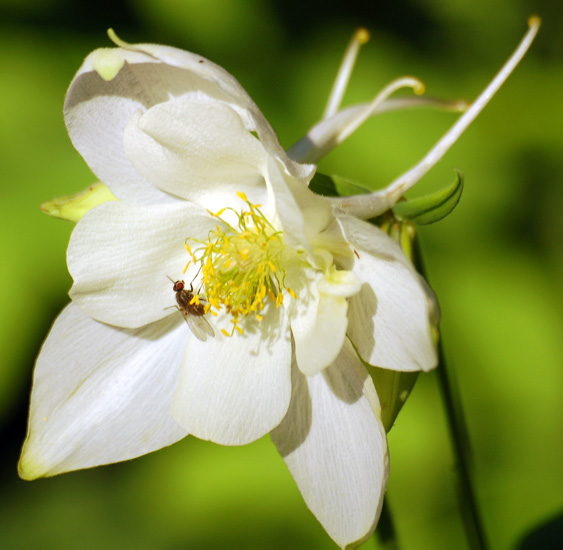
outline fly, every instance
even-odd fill
[[[177,309],[181,312],[192,332],[199,340],[206,341],[207,336],[214,337],[215,333],[205,316],[205,305],[194,301],[195,292],[191,283],[189,291],[183,280],[173,281],[173,289],[176,293]],[[199,297],[200,302],[205,300],[201,297]]]

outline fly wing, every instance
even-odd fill
[[[203,316],[192,315],[188,313],[185,313],[184,316],[191,331],[198,339],[202,341],[206,341],[208,336],[212,337],[216,336],[213,329],[206,318]]]

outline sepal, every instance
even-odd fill
[[[395,420],[411,392],[417,379],[419,372],[399,372],[392,370],[367,365],[367,369],[373,381],[380,401],[381,409],[381,419],[387,433],[389,432]]]
[[[103,183],[97,182],[86,189],[75,194],[56,198],[44,203],[40,206],[41,210],[51,216],[67,220],[76,223],[91,209],[105,202],[118,200]]]
[[[347,196],[370,193],[370,189],[360,184],[351,181],[339,176],[334,175],[330,176],[322,173],[316,172],[309,185],[309,187],[314,193],[326,196]]]

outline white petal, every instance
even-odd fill
[[[289,410],[282,424],[272,432],[273,440],[288,466],[308,506],[335,542],[344,548],[350,544],[364,540],[371,535],[378,521],[388,476],[388,459],[385,433],[379,417],[379,406],[373,383],[347,340],[342,353],[331,367],[312,377],[306,377],[294,367],[292,375],[293,392]]]
[[[67,128],[73,144],[99,179],[104,182],[119,199],[126,200],[134,204],[157,204],[175,200],[154,187],[140,176],[131,164],[125,153],[123,145],[123,131],[131,116],[139,109],[143,109],[155,103],[168,99],[164,76],[153,60],[147,56],[128,51],[120,57],[126,61],[118,75],[109,82],[105,80],[94,70],[92,61],[97,58],[98,50],[87,58],[70,85],[66,98],[64,110]],[[154,74],[153,87],[147,76]]]
[[[513,53],[492,80],[464,113],[417,164],[398,177],[385,188],[366,195],[359,195],[334,199],[333,204],[338,208],[359,218],[369,219],[379,215],[390,209],[414,185],[434,166],[440,161],[450,148],[460,137],[480,113],[503,84],[522,59],[533,42],[542,22],[538,16],[531,16],[528,21],[528,30]],[[309,162],[316,161],[312,158]]]
[[[430,325],[430,304],[419,277],[399,246],[374,225],[340,214],[338,218],[347,240],[354,246],[359,256],[355,261],[353,269],[363,283],[361,291],[350,300],[348,334],[362,358],[371,365],[402,371],[430,370],[437,365],[436,351],[432,343]]]
[[[333,220],[332,209],[324,197],[315,194],[307,188],[310,177],[298,179],[286,171],[285,167],[278,159],[270,158],[268,164],[267,183],[271,201],[274,207],[272,211],[268,212],[269,216],[276,216],[284,232],[284,241],[292,247],[301,246],[308,250],[310,240],[314,239],[318,233],[324,230]]]
[[[77,225],[72,234],[67,253],[68,268],[75,282],[69,294],[75,303],[89,315],[97,320],[118,326],[132,328],[139,327],[172,314],[174,310],[164,309],[175,305],[175,296],[169,278],[191,280],[192,275],[182,275],[189,258],[185,246],[186,237],[206,238],[209,230],[215,227],[217,221],[201,208],[188,202],[154,206],[132,206],[120,201],[103,204],[88,212]]]
[[[170,409],[187,337],[183,327],[172,319],[135,330],[117,329],[94,321],[71,304],[60,314],[43,346],[35,368],[28,433],[19,466],[21,477],[29,479],[130,459],[172,444],[188,434],[172,420]]]
[[[138,111],[126,127],[124,137],[125,150],[133,165],[148,181],[165,191],[196,202],[208,208],[219,208],[227,205],[224,196],[230,196],[231,201],[236,200],[236,191],[244,191],[254,203],[264,202],[265,195],[254,196],[251,190],[256,189],[265,194],[265,186],[262,174],[266,170],[267,154],[263,146],[245,127],[239,114],[226,104],[196,97],[186,96],[157,105],[144,112]]]
[[[319,292],[336,297],[348,298],[358,293],[361,287],[361,282],[353,271],[339,270],[332,266],[332,267],[319,283]]]
[[[316,166],[309,164],[303,164],[294,162],[289,158],[280,144],[276,134],[254,102],[236,79],[221,67],[202,57],[185,51],[165,46],[146,44],[134,46],[139,51],[146,52],[152,57],[172,66],[188,70],[217,87],[228,99],[224,99],[215,92],[209,95],[219,98],[238,110],[245,120],[245,125],[249,131],[256,131],[260,140],[270,155],[278,158],[286,167],[291,174],[299,178],[311,178]]]
[[[309,375],[314,375],[332,363],[340,353],[346,336],[348,303],[345,297],[319,292],[319,284],[325,280],[323,274],[309,270],[303,270],[303,278],[308,278],[299,285],[292,282],[291,275],[286,279],[297,294],[297,300],[292,300],[289,310],[297,364],[302,373]]]
[[[359,118],[363,112],[370,111],[370,117],[391,111],[422,107],[440,108],[462,113],[467,107],[467,103],[463,101],[453,101],[449,102],[438,100],[434,98],[414,97],[415,98],[407,97],[403,98],[389,98],[382,103],[374,110],[370,109],[370,103],[366,102],[345,108],[329,117],[321,120],[310,129],[307,134],[291,147],[286,153],[296,162],[312,162],[316,163],[339,144],[337,137],[339,133],[353,121]]]
[[[236,333],[231,337],[224,336],[219,330],[215,330],[216,336],[203,343],[195,338],[189,340],[176,394],[173,405],[173,415],[177,422],[196,437],[227,445],[241,445],[254,441],[272,430],[283,419],[289,405],[291,390],[290,372],[292,351],[287,322],[283,308],[272,308],[264,314],[263,322],[248,321],[242,324],[245,330],[243,336]],[[230,325],[224,319],[218,318],[217,324]]]
[[[138,110],[144,110],[173,98],[196,94],[230,105],[242,116],[249,131],[256,131],[265,148],[284,162],[292,172],[300,176],[312,173],[313,167],[309,165],[302,165],[289,160],[278,141],[275,133],[257,107],[233,76],[220,67],[198,55],[169,47],[144,44],[121,48],[97,50],[88,56],[73,80],[68,91],[65,104],[65,119],[72,142],[98,178],[106,184],[118,198],[137,204],[152,204],[172,200],[153,186],[137,173],[125,153],[123,142],[123,132],[131,117]],[[106,80],[100,76],[100,57],[113,59],[111,64],[121,70],[112,78]]]

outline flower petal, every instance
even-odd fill
[[[112,50],[97,50],[88,56],[71,83],[66,97],[64,109],[66,126],[73,144],[99,179],[104,182],[119,199],[128,201],[134,204],[157,204],[175,200],[153,186],[139,175],[130,162],[125,153],[123,143],[123,131],[132,115],[138,110],[168,99],[167,90],[172,87],[156,62],[147,55],[118,49]],[[102,78],[94,68],[101,52],[109,52],[115,56],[119,56],[124,63],[118,75],[109,81]],[[152,86],[149,77],[153,75]]]
[[[333,221],[332,208],[324,198],[311,192],[307,187],[310,177],[300,179],[293,176],[278,159],[270,158],[268,162],[267,183],[271,201],[269,216],[276,217],[284,232],[284,241],[289,245],[294,247],[301,246],[308,251],[310,241],[311,241]]]
[[[348,340],[333,366],[312,377],[305,376],[294,367],[292,374],[292,401],[284,421],[272,433],[272,439],[286,462],[308,506],[335,542],[344,548],[350,544],[364,540],[372,534],[379,517],[388,475],[388,459],[385,433],[379,417],[379,405],[373,384]]]
[[[170,47],[145,44],[121,48],[96,50],[88,56],[72,81],[65,102],[65,119],[72,142],[99,179],[105,183],[118,198],[136,204],[156,204],[172,200],[138,174],[125,153],[123,142],[123,131],[135,112],[145,110],[174,98],[194,94],[227,104],[241,115],[248,131],[256,131],[266,150],[281,159],[292,172],[300,177],[312,173],[314,167],[293,162],[287,156],[278,141],[275,133],[255,104],[235,78],[222,68],[201,56]],[[115,69],[109,74],[101,68],[109,65]]]
[[[345,108],[329,117],[321,120],[310,129],[307,134],[291,147],[287,152],[292,159],[298,162],[312,162],[317,163],[339,144],[337,137],[342,130],[352,122],[360,117],[363,112],[370,111],[370,117],[391,111],[422,107],[439,108],[456,112],[463,112],[467,107],[467,103],[463,101],[443,101],[435,98],[415,97],[407,97],[403,98],[388,98],[375,109],[370,108],[370,101]]]
[[[139,51],[144,52],[166,64],[190,71],[216,86],[220,93],[228,97],[227,103],[238,110],[245,120],[245,125],[249,131],[256,131],[260,140],[270,155],[278,158],[286,167],[291,174],[298,178],[311,178],[316,166],[310,164],[296,163],[289,158],[283,148],[279,143],[276,133],[253,101],[237,80],[221,67],[202,57],[185,51],[165,46],[146,44],[140,44],[132,47]],[[221,98],[216,91],[212,96]]]
[[[28,432],[19,465],[20,476],[29,479],[130,459],[172,444],[188,434],[172,420],[170,409],[187,336],[183,325],[172,319],[134,330],[117,329],[94,321],[73,304],[65,308],[55,322],[43,346],[35,368]]]
[[[132,206],[119,201],[102,204],[87,213],[77,225],[72,234],[67,253],[68,268],[75,282],[69,294],[79,307],[94,319],[117,326],[132,328],[139,327],[170,315],[174,310],[164,309],[175,305],[175,297],[169,277],[175,280],[184,278],[183,271],[189,259],[185,246],[186,237],[206,238],[209,230],[215,227],[218,221],[196,205],[186,202],[148,207],[144,206]]]
[[[269,306],[269,310],[264,310],[264,319],[259,323],[250,318],[241,324],[245,331],[243,335],[236,333],[231,337],[226,337],[217,329],[215,337],[202,342],[194,338],[189,340],[173,406],[173,415],[177,422],[196,437],[227,445],[241,445],[249,443],[265,435],[281,422],[288,408],[291,394],[290,370],[292,353],[287,320],[284,310]],[[217,319],[218,324],[230,325],[225,317]]]
[[[430,316],[431,305],[418,275],[398,245],[377,227],[353,217],[339,214],[338,219],[346,238],[358,252],[360,258],[355,260],[353,270],[364,283],[360,292],[350,300],[348,334],[363,360],[375,366],[402,371],[430,370],[438,363],[431,337]]]
[[[263,176],[267,163],[267,154],[261,143],[246,129],[240,116],[235,110],[223,103],[203,98],[196,95],[173,99],[152,107],[144,113],[139,111],[133,116],[125,129],[124,140],[125,151],[134,166],[143,177],[164,191],[195,202],[211,209],[219,209],[226,204],[225,195],[235,198],[237,190],[245,192],[254,203],[263,202],[265,189]],[[258,196],[253,195],[253,190],[261,192]]]
[[[348,308],[348,303],[345,297],[318,291],[323,282],[325,287],[333,287],[327,283],[323,274],[309,270],[303,270],[300,283],[294,282],[291,271],[286,279],[297,294],[297,300],[292,300],[289,308],[292,332],[295,344],[295,352],[297,364],[300,371],[309,376],[316,374],[331,364],[339,354],[344,343],[348,322],[347,314]]]

